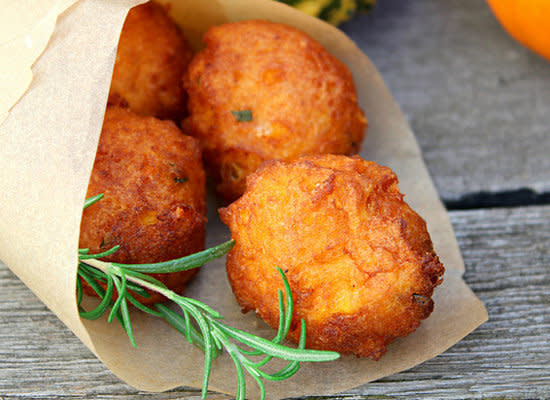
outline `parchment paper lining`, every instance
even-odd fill
[[[0,131],[0,257],[55,314],[120,378],[141,390],[160,391],[183,385],[200,387],[202,377],[202,354],[173,329],[136,311],[132,315],[138,349],[132,349],[125,334],[117,324],[109,325],[104,321],[80,321],[75,303],[76,255],[82,206],[100,132],[119,33],[128,8],[140,2],[136,0],[80,0],[61,15],[55,24],[56,15],[70,5],[71,1],[58,2],[49,22],[55,29],[50,40],[47,28],[39,40],[48,46],[32,68],[34,77],[27,92],[8,113],[18,96],[14,96],[0,104],[0,116],[8,115]],[[438,197],[410,128],[374,66],[341,31],[279,3],[266,0],[197,0],[175,1],[163,0],[195,46],[199,46],[199,38],[209,25],[245,19],[266,19],[298,27],[317,39],[350,68],[355,80],[361,105],[369,121],[369,128],[361,156],[391,167],[399,176],[401,189],[407,200],[427,221],[436,249],[447,270],[443,284],[435,293],[435,311],[415,333],[392,344],[387,354],[378,362],[350,357],[328,364],[304,364],[297,375],[283,384],[267,384],[268,398],[339,392],[414,366],[442,352],[487,320],[486,309],[461,279],[464,266],[448,216]],[[270,337],[275,333],[253,314],[242,315],[229,288],[222,259],[206,266],[186,293],[218,309],[233,326]],[[235,373],[229,358],[225,355],[214,361],[211,388],[232,393],[235,388]],[[215,199],[209,198],[208,246],[227,240],[229,232],[217,219]],[[11,71],[24,71],[41,53],[35,50],[32,57],[12,58]],[[15,93],[21,89],[21,81],[9,88],[9,78],[0,82]],[[259,395],[252,380],[248,382],[250,399]],[[21,35],[6,44],[15,48],[25,42],[14,43]]]

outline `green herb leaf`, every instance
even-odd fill
[[[118,246],[100,254],[90,254],[88,249],[80,249],[77,288],[77,296],[80,313],[83,318],[97,319],[110,308],[108,322],[116,317],[126,332],[132,345],[136,347],[128,306],[128,301],[141,311],[163,319],[184,335],[187,341],[195,345],[203,351],[205,355],[201,397],[206,398],[213,359],[218,356],[220,350],[226,350],[235,366],[237,378],[237,400],[244,400],[246,395],[245,371],[253,377],[261,390],[261,398],[265,399],[265,388],[262,379],[273,381],[281,381],[294,375],[298,370],[301,362],[322,362],[335,360],[340,357],[339,353],[305,349],[306,339],[306,322],[301,319],[301,332],[298,348],[293,348],[282,345],[290,328],[293,310],[293,298],[288,281],[283,271],[278,269],[284,284],[284,294],[279,289],[279,327],[274,339],[268,340],[229,326],[221,322],[222,316],[209,306],[197,300],[179,295],[169,289],[161,282],[145,273],[170,273],[198,267],[227,253],[236,244],[232,239],[215,247],[175,260],[160,263],[146,264],[121,264],[102,261],[97,259],[116,252]],[[170,300],[179,308],[183,315],[163,304],[155,304],[156,310],[149,308],[134,298],[128,290],[141,294],[147,294],[146,290],[157,292]],[[81,308],[82,286],[80,279],[84,280],[97,294],[101,300],[99,305],[91,311],[86,311]],[[289,361],[287,365],[275,373],[267,373],[261,370],[273,357]],[[259,361],[250,360],[249,356],[265,356]],[[253,350],[244,350],[240,346],[247,346]]]
[[[129,270],[146,273],[170,273],[188,270],[196,268],[225,255],[235,244],[234,240],[230,240],[228,241],[216,246],[178,259],[171,260],[164,262],[145,264],[127,264],[113,263],[117,266]]]
[[[102,193],[95,196],[86,199],[83,207],[85,209],[87,208],[98,201],[104,197],[104,194]]]
[[[121,246],[117,245],[112,248],[111,249],[101,253],[91,254],[89,254],[89,250],[87,249],[88,251],[84,252],[79,252],[79,258],[80,260],[92,258],[103,258],[115,253],[120,247]]]
[[[231,111],[237,122],[249,122],[253,119],[251,110],[239,110],[235,111]]]

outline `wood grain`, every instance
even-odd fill
[[[343,29],[372,60],[384,77],[392,93],[408,118],[421,146],[425,159],[442,199],[454,200],[469,192],[511,190],[528,187],[538,192],[550,191],[550,115],[548,108],[550,101],[550,63],[521,46],[505,33],[491,13],[484,0],[418,0],[414,1],[384,0],[379,2],[371,15],[361,16],[344,25]]]
[[[356,399],[397,397],[434,399],[493,398],[550,398],[550,206],[538,207],[450,212],[466,264],[465,279],[488,308],[490,320],[445,353],[412,369],[363,386],[337,396],[323,396],[324,399]],[[76,398],[129,399],[198,399],[201,395],[195,390],[182,388],[166,393],[154,395],[137,392],[117,379],[63,326],[5,266],[0,265],[0,399]],[[211,393],[210,399],[224,399],[229,397]]]

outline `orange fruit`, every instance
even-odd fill
[[[502,25],[508,32],[516,40],[550,61],[550,0],[487,0],[493,12]]]

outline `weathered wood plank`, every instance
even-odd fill
[[[412,369],[360,387],[338,396],[323,396],[327,399],[360,399],[381,396],[436,399],[484,398],[510,396],[521,398],[550,398],[550,206],[524,208],[452,212],[451,216],[466,263],[466,280],[485,303],[491,319],[472,334],[443,354]],[[119,381],[40,303],[3,264],[0,269],[0,399],[60,398],[149,399],[199,399],[199,391],[182,388],[168,393],[153,395],[138,392]],[[211,393],[210,399],[230,398]]]
[[[442,198],[453,200],[465,193],[484,190],[495,191],[529,188],[541,192],[550,190],[550,80],[550,63],[532,53],[518,44],[506,34],[496,21],[484,0],[424,0],[418,1],[382,0],[372,14],[356,18],[343,27],[373,61],[384,77],[392,93],[405,112],[418,139],[426,161]]]

